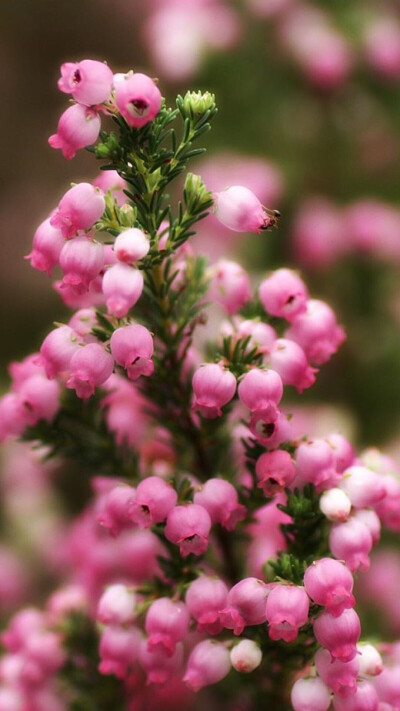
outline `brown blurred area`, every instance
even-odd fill
[[[0,224],[1,228],[0,251],[0,312],[1,332],[0,347],[1,379],[5,377],[9,359],[22,357],[33,348],[37,348],[53,320],[61,319],[64,312],[59,298],[52,292],[51,281],[42,273],[33,270],[23,257],[30,252],[33,233],[37,226],[49,213],[70,183],[94,177],[96,169],[93,158],[81,150],[73,161],[66,161],[59,151],[52,150],[47,143],[48,136],[55,131],[59,115],[66,107],[66,97],[56,89],[60,63],[91,58],[107,59],[115,72],[132,67],[149,70],[139,44],[139,33],[134,29],[146,4],[139,0],[0,0],[0,92],[1,98]]]

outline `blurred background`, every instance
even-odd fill
[[[71,181],[92,180],[97,166],[89,154],[81,150],[73,161],[67,161],[46,143],[66,105],[66,97],[56,89],[60,63],[88,58],[105,59],[114,71],[141,70],[159,78],[162,92],[170,99],[189,88],[214,91],[220,109],[207,140],[208,154],[195,168],[213,190],[240,183],[252,188],[265,205],[283,212],[278,231],[261,235],[241,236],[217,228],[212,220],[202,227],[197,245],[215,259],[222,255],[240,259],[257,275],[284,264],[300,269],[314,296],[329,301],[348,333],[348,341],[319,375],[317,386],[301,398],[309,433],[318,434],[337,429],[354,438],[359,446],[383,445],[400,459],[400,140],[400,6],[397,0],[303,0],[4,0],[0,3],[1,117],[0,273],[1,377],[3,388],[7,386],[7,362],[37,348],[54,320],[63,320],[64,308],[44,274],[33,270],[23,258],[30,251],[34,229],[50,212]]]

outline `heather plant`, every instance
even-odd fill
[[[242,711],[262,708],[326,711],[390,711],[400,707],[400,655],[398,645],[363,639],[353,591],[354,577],[368,569],[371,549],[378,541],[382,525],[397,533],[400,529],[400,476],[394,462],[376,450],[356,455],[352,446],[339,432],[315,439],[294,432],[285,403],[286,392],[314,387],[319,371],[346,338],[330,305],[311,297],[299,273],[285,268],[267,274],[257,286],[239,263],[222,259],[212,264],[190,247],[198,222],[207,225],[210,211],[229,230],[259,234],[248,239],[276,239],[279,211],[265,207],[245,185],[226,185],[225,190],[211,193],[199,175],[187,172],[188,163],[205,150],[199,143],[216,113],[215,96],[195,91],[178,97],[174,109],[167,106],[155,81],[142,73],[113,74],[105,63],[90,60],[62,65],[59,89],[74,98],[48,142],[70,160],[83,147],[101,162],[101,173],[94,181],[73,184],[35,233],[30,258],[33,267],[50,275],[56,271],[55,287],[65,305],[72,310],[68,323],[56,323],[37,352],[10,366],[11,390],[0,401],[1,439],[19,438],[39,450],[43,465],[26,445],[18,467],[45,467],[44,459],[56,461],[64,469],[73,488],[78,477],[88,483],[79,503],[80,510],[61,530],[52,553],[60,559],[58,586],[40,608],[23,608],[8,623],[1,636],[4,653],[0,661],[0,711],[77,711],[212,708]],[[181,189],[181,199],[170,199],[170,183]]]

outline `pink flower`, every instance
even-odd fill
[[[182,506],[176,506],[169,512],[164,532],[166,539],[180,547],[180,553],[182,557],[186,557],[190,554],[201,555],[207,550],[208,544],[208,537],[212,523],[209,514],[202,506],[195,504],[190,504]]]
[[[134,264],[141,259],[146,256],[149,251],[150,247],[149,239],[142,230],[135,228],[130,228],[120,233],[117,237],[114,243],[114,251],[116,256],[119,261],[129,264]]]
[[[17,653],[23,649],[27,639],[40,632],[44,629],[44,619],[43,614],[34,608],[25,608],[14,615],[6,630],[1,633],[1,641],[4,647],[11,653]]]
[[[364,466],[354,465],[345,470],[339,485],[348,495],[354,507],[359,508],[365,508],[374,505],[384,498],[386,491],[381,476]]]
[[[253,368],[244,375],[239,384],[238,389],[238,395],[241,402],[253,412],[271,413],[272,416],[277,413],[277,407],[283,395],[283,385],[280,375],[273,370],[262,370],[258,368]]]
[[[235,262],[226,260],[221,260],[214,266],[210,290],[210,298],[223,306],[228,313],[233,314],[243,307],[251,298],[251,294],[250,281],[247,273],[240,265]]]
[[[221,621],[224,627],[228,629],[232,629],[235,635],[240,635],[245,627],[250,625],[259,625],[266,621],[267,617],[266,612],[266,602],[269,590],[264,582],[252,577],[242,579],[242,580],[232,587],[228,594],[227,603],[225,607],[220,611]]]
[[[337,261],[342,255],[350,251],[351,247],[345,227],[342,210],[334,205],[326,199],[321,197],[311,197],[302,204],[298,213],[295,217],[292,239],[295,255],[298,261],[313,269],[325,268]]]
[[[134,666],[138,658],[142,639],[142,633],[137,629],[133,627],[126,629],[119,626],[107,626],[101,636],[99,650],[100,658],[99,671],[103,674],[112,674],[116,676],[120,679],[125,679]]]
[[[93,328],[98,325],[95,308],[82,308],[75,312],[67,324],[86,342],[90,342],[90,339],[94,339],[94,336],[90,334]]]
[[[332,449],[326,441],[321,439],[315,439],[315,440],[303,443],[298,446],[295,454],[296,466],[296,485],[303,486],[308,483],[314,484],[318,490],[326,488],[330,488],[336,483],[339,478],[335,468],[335,461]]]
[[[331,692],[319,677],[314,677],[297,679],[291,690],[291,701],[294,711],[327,711],[331,704]]]
[[[58,86],[60,90],[66,93],[71,94],[76,101],[87,106],[97,105],[106,101],[110,98],[113,82],[113,73],[105,63],[87,59],[77,63],[64,63],[61,67],[61,77],[58,82]]]
[[[168,655],[165,650],[159,650],[149,651],[146,639],[140,644],[139,659],[141,665],[146,672],[148,684],[165,684],[179,673],[182,673],[183,659],[183,647],[182,643],[176,644],[175,649],[172,655]]]
[[[60,374],[68,371],[71,359],[74,353],[80,349],[77,333],[69,326],[64,325],[52,330],[46,337],[43,342],[40,349],[40,362],[43,366],[48,378],[53,378]]]
[[[263,492],[267,497],[274,496],[276,492],[290,486],[295,477],[295,468],[294,463],[289,453],[283,450],[274,450],[262,454],[258,459],[256,463],[256,472],[259,483],[257,488],[262,488]]]
[[[346,469],[351,466],[355,458],[354,450],[350,442],[342,435],[338,433],[333,433],[324,438],[331,447],[334,455],[336,470],[338,473],[342,473]]]
[[[359,663],[356,655],[350,662],[343,662],[338,659],[332,659],[330,652],[326,649],[319,649],[315,656],[315,662],[318,673],[322,680],[337,694],[344,698],[349,696],[351,697],[355,694],[357,686],[357,678],[359,670]]]
[[[152,79],[146,75],[139,73],[125,75],[116,82],[115,93],[115,101],[119,110],[129,125],[135,128],[139,128],[153,120],[160,110],[162,97],[158,88]]]
[[[379,74],[387,78],[397,80],[400,76],[400,25],[396,16],[387,14],[379,13],[369,24],[366,30],[364,41],[367,61],[370,66]]]
[[[365,523],[352,517],[347,522],[336,524],[332,527],[329,537],[329,543],[330,549],[335,557],[340,560],[344,560],[346,564],[351,571],[359,570],[368,570],[370,564],[369,555],[373,545],[373,541],[371,533]]]
[[[240,673],[249,673],[253,671],[261,664],[262,658],[262,653],[258,644],[252,640],[248,639],[243,639],[233,647],[230,653],[230,657],[233,668]]]
[[[300,393],[305,389],[311,387],[315,382],[315,374],[317,369],[310,367],[304,352],[298,344],[291,340],[283,338],[275,341],[269,352],[269,362],[271,366],[280,376],[284,385],[293,385]]]
[[[228,594],[228,590],[224,582],[217,578],[201,575],[190,584],[186,592],[185,601],[188,610],[190,614],[196,621],[198,631],[205,631],[211,635],[219,634],[222,630],[223,626],[220,620],[220,610],[225,607]]]
[[[150,375],[154,372],[154,367],[152,359],[153,353],[153,339],[148,329],[139,324],[132,324],[115,330],[111,336],[110,345],[112,355],[117,363],[127,369],[128,377],[132,380],[136,380],[142,375]]]
[[[379,517],[376,512],[372,509],[359,509],[354,512],[353,518],[357,521],[360,521],[366,525],[371,535],[374,546],[380,540],[381,528],[381,522]]]
[[[69,368],[70,374],[66,384],[67,388],[75,389],[77,396],[84,399],[88,398],[93,395],[96,387],[103,384],[110,376],[113,370],[114,362],[112,356],[104,350],[100,344],[92,343],[82,347],[74,353],[71,359]]]
[[[236,389],[236,381],[235,377],[230,371],[223,368],[217,364],[206,364],[197,369],[194,373],[192,383],[194,395],[193,409],[200,411],[203,417],[211,419],[222,415],[222,407],[228,403],[234,396]]]
[[[256,319],[247,319],[239,322],[234,330],[227,332],[227,335],[231,335],[235,334],[239,338],[245,339],[250,336],[249,347],[257,347],[262,352],[267,352],[271,349],[277,338],[276,332],[272,326]]]
[[[290,420],[281,410],[265,410],[256,410],[253,414],[249,426],[249,428],[254,437],[262,444],[272,449],[276,448],[283,443],[292,439],[292,428]]]
[[[349,662],[357,655],[357,645],[361,632],[361,627],[359,618],[356,612],[352,609],[345,609],[339,616],[335,616],[326,611],[322,612],[314,622],[313,627],[315,636],[318,642],[330,652],[333,660],[338,659],[343,662]]]
[[[229,531],[233,531],[237,523],[245,518],[247,511],[245,506],[239,504],[237,491],[231,483],[225,480],[218,478],[210,478],[194,496],[194,503],[203,506],[208,512],[213,524],[218,523]]]
[[[308,300],[306,312],[296,316],[284,336],[294,341],[300,345],[304,351],[308,360],[317,365],[323,364],[329,360],[332,354],[336,352],[345,339],[345,334],[342,328],[337,325],[335,315],[331,308],[324,302],[316,300]]]
[[[100,598],[97,609],[97,619],[104,624],[111,625],[124,625],[133,622],[135,615],[136,597],[133,591],[129,590],[125,585],[119,584],[115,584],[108,587]]]
[[[97,515],[96,519],[100,525],[109,530],[112,535],[116,536],[124,529],[132,526],[132,522],[129,513],[129,507],[133,499],[135,493],[135,489],[127,485],[120,485],[112,488],[103,498],[101,503],[100,510]]]
[[[44,271],[50,276],[53,269],[58,263],[61,251],[65,243],[65,240],[61,231],[51,225],[49,218],[42,222],[35,232],[33,239],[33,247],[32,252],[25,258],[31,260],[31,266],[40,271]]]
[[[299,628],[307,623],[309,611],[309,599],[304,589],[300,587],[289,585],[278,585],[274,586],[268,596],[266,606],[266,615],[269,626],[269,635],[271,639],[278,640],[282,639],[287,642],[294,641],[297,637]]]
[[[77,150],[91,145],[95,143],[99,135],[101,126],[101,121],[98,112],[80,104],[74,104],[67,109],[60,117],[57,128],[57,133],[50,136],[48,140],[49,145],[56,149],[61,149],[64,157],[71,160],[75,155]]]
[[[4,442],[10,438],[20,436],[28,425],[26,409],[23,404],[19,395],[15,393],[7,393],[0,398],[0,442]]]
[[[104,274],[102,286],[103,291],[106,301],[108,313],[119,318],[126,316],[131,308],[135,305],[142,293],[144,284],[143,277],[140,271],[124,264],[119,263],[110,267]]]
[[[150,476],[140,482],[137,487],[135,494],[129,506],[129,513],[131,520],[138,524],[141,528],[147,528],[154,524],[160,523],[164,521],[177,502],[177,493],[173,487],[158,476]]]
[[[400,693],[399,684],[400,664],[396,663],[392,666],[388,666],[383,669],[382,673],[378,675],[374,681],[374,685],[379,697],[380,701],[390,705],[390,711],[393,708],[397,709],[400,705]],[[383,711],[389,711],[386,707],[383,707]]]
[[[307,569],[304,576],[304,586],[307,593],[312,600],[319,605],[324,606],[331,615],[336,616],[340,615],[345,609],[352,608],[355,604],[355,599],[352,593],[354,581],[350,571],[344,564],[336,560],[329,558],[322,558],[312,563]]]
[[[64,273],[61,288],[65,286],[71,286],[75,288],[79,291],[84,291],[88,289],[90,284],[100,273],[104,266],[104,249],[102,244],[92,240],[83,235],[75,237],[73,240],[66,241],[60,255],[60,265]]]
[[[44,418],[48,423],[52,421],[60,408],[60,397],[61,391],[60,386],[55,380],[49,380],[43,375],[33,375],[24,382],[21,386],[18,394],[24,407],[26,422],[32,426]]]
[[[301,278],[294,271],[283,268],[277,270],[262,282],[259,288],[259,293],[260,299],[267,313],[287,320],[292,321],[294,317],[306,310],[306,304],[309,297],[307,288]]]
[[[151,604],[147,612],[145,624],[145,629],[148,636],[147,647],[150,652],[160,651],[171,657],[175,650],[177,643],[183,641],[188,633],[190,617],[186,606],[182,601],[174,602],[170,599],[166,597],[161,597]]]
[[[268,228],[272,219],[265,212],[259,200],[253,192],[247,188],[242,186],[232,186],[222,191],[214,194],[214,203],[216,216],[221,223],[233,231],[242,232],[259,232]]]
[[[0,711],[23,711],[26,707],[24,699],[22,693],[16,689],[6,686],[2,686],[0,689]]]
[[[339,696],[334,698],[333,705],[335,711],[354,711],[355,708],[358,711],[377,711],[381,708],[377,692],[374,686],[369,682],[365,680],[360,680],[357,685],[355,694],[350,697],[343,698]]]
[[[228,651],[222,643],[209,640],[203,640],[194,647],[189,657],[185,674],[183,679],[194,691],[198,691],[204,687],[216,683],[225,677],[229,672],[231,667],[230,656]]]
[[[102,217],[105,207],[105,200],[102,192],[88,183],[79,183],[66,192],[50,219],[50,224],[54,227],[60,229],[64,237],[69,238],[74,236],[78,230],[85,230],[90,228]]]

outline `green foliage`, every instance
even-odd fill
[[[117,447],[113,435],[108,429],[104,415],[104,409],[99,405],[104,394],[98,392],[87,401],[83,401],[76,396],[74,391],[66,389],[63,393],[61,407],[54,420],[50,423],[44,420],[27,429],[22,437],[23,441],[31,441],[47,447],[46,459],[54,457],[62,460],[66,460],[76,465],[88,477],[96,473],[130,479],[135,476],[137,469],[137,459],[134,452],[129,447]]]
[[[277,505],[281,510],[292,518],[292,523],[285,524],[281,527],[287,543],[289,552],[301,560],[306,561],[308,565],[316,558],[326,555],[328,551],[327,538],[327,522],[319,508],[319,497],[313,484],[307,484],[303,490],[296,489],[292,491],[286,489],[287,499],[286,505]]]

